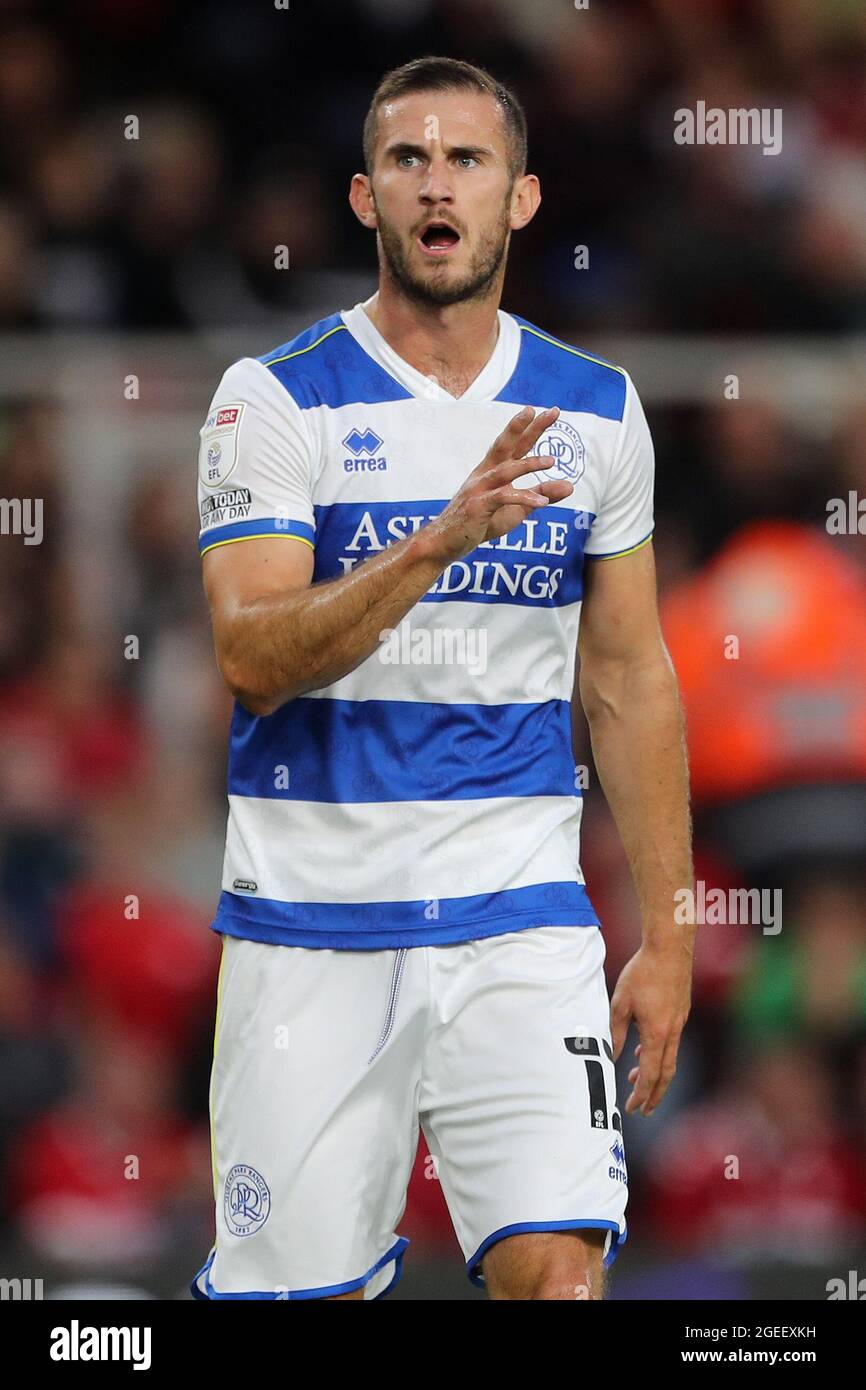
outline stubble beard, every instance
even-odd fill
[[[378,222],[378,235],[384,265],[391,277],[406,297],[417,303],[430,307],[442,307],[475,299],[481,301],[494,292],[495,279],[505,257],[509,234],[507,201],[498,222],[479,242],[472,255],[470,265],[464,276],[455,281],[449,281],[435,273],[427,277],[416,274],[412,269],[400,235],[393,226],[380,218]]]

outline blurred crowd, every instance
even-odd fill
[[[7,0],[0,10],[0,328],[196,328],[239,324],[277,330],[287,311],[318,306],[371,279],[372,249],[343,196],[361,162],[360,130],[373,88],[386,68],[426,52],[449,53],[483,62],[519,91],[530,123],[530,164],[549,195],[531,235],[515,238],[511,281],[526,316],[556,331],[573,326],[709,330],[862,331],[866,322],[866,17],[858,0],[615,0],[581,9],[566,0],[340,0],[285,8],[211,0],[205,8],[166,1],[72,0],[61,7]],[[699,100],[722,109],[764,107],[784,110],[782,152],[766,156],[758,146],[680,146],[673,140],[674,112]],[[588,246],[591,273],[575,273],[575,246]],[[273,265],[276,245],[289,246],[290,273]]]
[[[862,335],[866,326],[866,8],[852,0],[610,0],[581,11],[564,0],[335,0],[307,7],[70,0],[63,7],[10,1],[0,8],[0,333],[22,334],[252,331],[263,352],[286,337],[285,318],[346,308],[375,287],[374,249],[344,202],[370,93],[385,68],[428,51],[481,61],[520,92],[530,125],[530,163],[548,194],[532,230],[514,239],[505,306],[576,343],[606,331]],[[653,1118],[624,1117],[631,1189],[628,1242],[616,1268],[618,1297],[766,1296],[768,1269],[802,1270],[791,1296],[817,1299],[866,1247],[866,534],[827,534],[827,499],[866,496],[866,406],[853,395],[830,430],[810,434],[767,399],[650,408],[658,465],[656,550],[666,638],[683,685],[694,787],[697,875],[708,887],[782,890],[783,930],[737,921],[699,928],[693,1007],[671,1093]],[[228,700],[213,665],[190,503],[194,434],[130,490],[117,521],[121,558],[103,631],[87,623],[71,553],[57,405],[48,382],[39,396],[0,400],[0,496],[44,498],[44,543],[0,537],[0,1175],[0,1274],[127,1282],[161,1296],[180,1296],[212,1236],[207,1110],[218,942],[208,927],[220,883]],[[640,938],[635,902],[615,828],[592,778],[584,819],[583,869],[604,924],[610,988]],[[720,106],[783,108],[783,151],[674,145],[673,110],[699,100]],[[460,1256],[422,1138],[403,1230],[415,1239],[408,1264]],[[577,761],[591,761],[584,719],[575,711]],[[621,1105],[636,1040],[632,1035],[619,1067]],[[290,273],[273,267],[278,244],[290,247]],[[576,245],[589,246],[590,271],[574,270]]]

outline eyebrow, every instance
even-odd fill
[[[398,158],[404,155],[416,155],[423,158],[427,158],[429,151],[429,146],[421,145],[403,141],[398,141],[387,146],[384,152],[385,156]],[[477,145],[444,146],[446,155],[462,157],[470,156],[475,157],[482,155],[493,156],[495,152],[488,147]]]

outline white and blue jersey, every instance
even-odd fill
[[[537,926],[599,926],[579,865],[581,790],[572,748],[571,709],[585,560],[620,556],[649,541],[653,526],[653,448],[640,401],[627,372],[557,340],[516,316],[500,310],[498,341],[488,364],[458,399],[395,354],[360,305],[328,317],[262,358],[237,361],[223,376],[200,434],[200,551],[259,537],[279,537],[314,548],[314,584],[338,578],[439,515],[520,407],[559,407],[560,415],[532,452],[557,456],[557,468],[519,478],[517,486],[563,476],[575,485],[571,497],[534,511],[518,528],[453,562],[373,654],[348,675],[258,718],[236,703],[232,722],[228,778],[229,815],[221,897],[213,927],[225,935],[305,947],[380,949],[465,941]]]

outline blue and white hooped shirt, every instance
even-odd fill
[[[648,541],[653,529],[653,448],[642,406],[628,373],[551,337],[526,321],[500,310],[498,342],[486,366],[462,397],[455,398],[395,354],[360,305],[322,320],[262,358],[244,358],[225,371],[202,429],[199,460],[200,550],[270,535],[314,548],[314,583],[334,579],[421,527],[444,508],[518,409],[559,406],[561,414],[532,452],[557,456],[557,468],[517,480],[518,487],[544,477],[565,477],[575,485],[571,497],[538,510],[512,532],[454,562],[370,657],[347,676],[259,718],[235,705],[230,740],[227,844],[215,931],[270,943],[368,949],[456,942],[542,925],[599,925],[578,863],[582,792],[573,757],[571,714],[584,561],[624,555]]]

